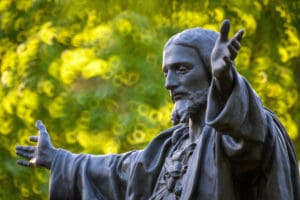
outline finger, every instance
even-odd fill
[[[46,128],[42,122],[41,120],[37,120],[36,124],[36,128],[39,130],[39,134],[43,137],[49,137],[49,135]]]
[[[233,61],[235,59],[238,53],[238,50],[234,49],[236,48],[232,46],[234,45],[228,45],[228,49],[230,53],[230,57]]]
[[[30,152],[34,152],[35,151],[35,147],[33,146],[16,146],[16,150]]]
[[[234,39],[235,37],[237,41],[241,42],[244,32],[244,30],[239,30],[233,37]]]
[[[17,160],[17,164],[21,166],[27,167],[31,167],[31,165],[29,161],[21,160]]]
[[[234,39],[232,39],[230,43],[236,50],[239,50],[240,49],[240,45],[239,41],[238,41]]]
[[[22,157],[27,159],[31,159],[34,158],[34,153],[27,152],[18,150],[17,149],[16,154]]]
[[[230,28],[230,21],[227,19],[225,19],[222,24],[220,30],[220,40],[223,41],[227,41],[228,39],[228,35]]]
[[[46,128],[42,122],[41,120],[37,120],[36,124],[36,128],[40,131],[45,132],[47,132]]]
[[[38,142],[38,136],[30,136],[29,140],[33,142]]]

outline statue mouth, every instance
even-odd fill
[[[172,99],[174,102],[182,99],[186,98],[186,93],[182,92],[172,92],[172,96],[171,94],[172,98]]]

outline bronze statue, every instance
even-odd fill
[[[236,70],[234,62],[240,48],[243,30],[238,31],[229,41],[228,37],[230,22],[226,19],[221,26],[220,33],[200,28],[189,29],[175,35],[165,45],[163,55],[163,72],[165,76],[165,86],[170,92],[174,106],[172,114],[173,127],[159,134],[144,150],[128,152],[123,154],[97,156],[86,154],[75,154],[53,146],[45,126],[39,120],[36,125],[40,136],[31,136],[30,141],[37,142],[37,146],[16,146],[16,153],[28,160],[19,160],[18,164],[28,167],[42,166],[51,170],[50,192],[50,199],[90,199],[173,200],[179,199],[186,200],[288,200],[300,200],[300,190],[298,166],[294,150],[286,132],[275,115],[263,106],[259,98],[245,79]]]

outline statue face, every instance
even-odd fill
[[[191,48],[179,45],[170,45],[164,50],[163,61],[163,72],[166,78],[165,81],[165,86],[170,92],[171,97],[174,102],[185,99],[188,99],[190,94],[207,89],[209,86],[208,78],[204,68],[203,64],[195,50]]]
[[[175,111],[178,118],[183,118],[181,119],[176,119],[182,122],[186,122],[190,116],[191,112],[195,111],[195,104],[199,105],[206,103],[206,97],[207,91],[209,87],[209,81],[202,62],[199,57],[195,49],[179,45],[172,44],[164,49],[163,62],[163,72],[166,78],[165,81],[165,86],[170,92],[171,97],[174,103],[173,115]],[[193,111],[190,109],[193,108]]]

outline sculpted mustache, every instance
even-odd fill
[[[204,89],[204,90],[193,92],[195,93],[182,93],[184,92],[180,93],[170,94],[172,102],[174,103],[175,101],[174,99],[176,95],[182,95],[187,97],[187,100],[196,101],[200,99],[202,100],[203,97],[207,98],[208,93],[208,89]]]
[[[198,91],[193,94],[195,95],[189,95],[188,99],[192,101],[198,102],[201,98],[201,101],[203,101],[203,98],[207,99],[208,91],[208,89],[203,89],[205,90]]]

